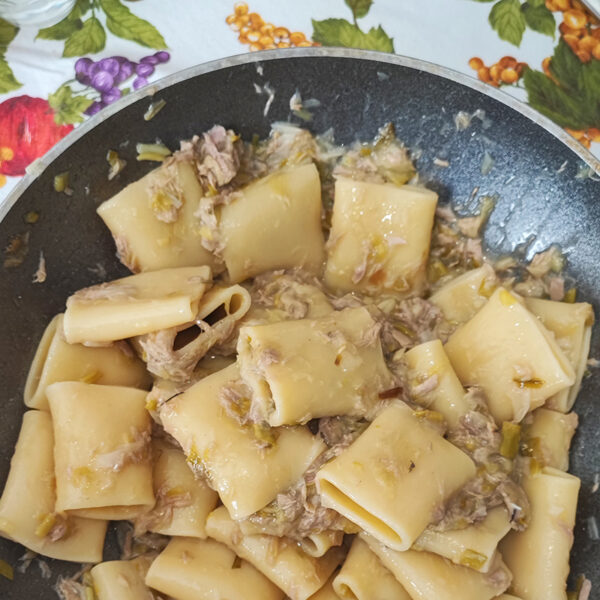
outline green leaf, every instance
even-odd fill
[[[545,0],[527,0],[527,3],[533,7],[536,8],[541,7],[545,7]]]
[[[372,28],[366,33],[362,31],[359,27],[343,19],[330,18],[320,21],[312,20],[313,28],[313,40],[318,42],[325,46],[338,46],[382,51],[387,52],[394,52],[393,39],[388,36],[381,26],[376,28]]]
[[[363,17],[367,15],[374,0],[345,0],[346,5],[352,10],[353,16],[355,20]]]
[[[96,17],[92,17],[83,22],[83,27],[70,35],[65,42],[63,54],[63,57],[74,57],[97,53],[104,49],[106,40],[106,34],[102,25]]]
[[[5,20],[0,18],[0,52],[2,52],[16,36],[19,30],[18,28]]]
[[[36,39],[59,40],[64,40],[68,38],[76,31],[77,31],[83,27],[83,22],[79,19],[72,20],[67,17],[51,27],[44,28],[39,30]]]
[[[526,70],[523,81],[529,96],[529,104],[562,126],[578,130],[600,126],[600,61],[581,62],[564,40],[560,40],[554,51],[549,67],[551,78],[537,71]]]
[[[578,88],[579,92],[577,96],[581,105],[582,113],[588,127],[590,126],[597,127],[600,122],[600,62],[595,60],[582,65],[578,78]]]
[[[526,24],[519,0],[499,0],[492,8],[490,12],[489,19],[490,24],[494,30],[496,30],[500,38],[513,44],[519,46],[521,42],[523,34],[526,28]]]
[[[55,93],[48,96],[48,102],[50,106],[54,111],[54,119],[57,125],[80,123],[84,120],[83,112],[91,105],[93,101],[83,96],[74,95],[69,85],[62,85]]]
[[[0,94],[6,93],[20,88],[22,84],[16,79],[6,60],[2,54],[0,54]]]
[[[581,114],[579,104],[559,86],[543,73],[527,68],[523,76],[523,82],[528,93],[529,104],[534,108],[561,126],[578,130],[586,127],[585,119]]]
[[[118,0],[100,0],[100,4],[107,17],[107,28],[114,34],[121,38],[133,41],[141,45],[155,49],[160,49],[168,47],[163,37],[155,27],[147,21],[136,16]]]
[[[565,89],[576,92],[579,87],[579,75],[583,65],[579,59],[565,42],[561,39],[555,49],[549,68],[552,75],[560,84]]]
[[[556,23],[552,12],[544,5],[535,7],[531,2],[525,2],[521,7],[526,23],[531,29],[540,33],[554,37],[556,27]]]
[[[50,27],[44,28],[39,30],[36,39],[59,40],[67,39],[73,33],[83,26],[81,19],[82,16],[89,11],[90,5],[89,0],[77,0],[77,1],[70,13],[60,22]]]
[[[76,17],[81,17],[90,10],[91,6],[91,0],[77,0],[76,5],[73,12],[77,9],[80,13]]]

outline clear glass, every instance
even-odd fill
[[[75,4],[76,0],[0,0],[0,17],[19,27],[31,26],[40,28],[50,26],[58,22],[68,15]]]

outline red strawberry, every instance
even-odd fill
[[[41,156],[73,129],[73,124],[57,125],[54,120],[54,112],[46,100],[23,95],[6,100],[0,104],[0,174],[12,176],[25,175],[25,169],[32,161]]]

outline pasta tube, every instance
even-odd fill
[[[240,285],[226,287],[216,286],[209,290],[202,298],[194,321],[134,338],[133,343],[146,363],[149,371],[160,377],[175,381],[188,381],[200,361],[212,347],[229,339],[234,335],[236,325],[249,310],[251,304],[250,293]]]
[[[4,491],[0,499],[0,535],[19,543],[39,554],[61,560],[79,562],[99,562],[102,558],[107,521],[70,516],[65,517],[56,511],[56,493],[54,487],[54,437],[50,413],[43,411],[29,411],[24,414],[23,421]]]
[[[344,551],[339,547],[330,549],[322,558],[316,558],[306,555],[295,543],[289,543],[284,539],[266,535],[242,536],[237,524],[230,518],[225,507],[220,507],[210,514],[207,521],[207,531],[209,536],[225,544],[243,559],[249,562],[287,594],[291,600],[306,600],[323,586],[331,574],[340,562]]]
[[[190,162],[178,161],[161,166],[125,188],[98,207],[97,212],[112,233],[121,261],[132,271],[153,271],[168,268],[208,265],[218,273],[219,262],[203,245],[203,232],[195,215],[198,210],[203,192]]]
[[[574,384],[575,373],[567,358],[551,334],[534,315],[529,312],[520,299],[502,287],[494,293],[486,305],[469,321],[456,330],[445,345],[446,352],[459,378],[464,385],[479,385],[486,394],[490,410],[497,422],[508,421],[520,422],[528,412],[542,405],[550,397]]]
[[[410,600],[410,596],[390,571],[386,568],[372,551],[366,542],[359,537],[355,537],[345,561],[333,581],[333,588],[338,597],[343,600],[371,600],[375,598],[379,600]]]
[[[309,600],[340,600],[340,598],[335,592],[332,585],[333,576],[321,589],[311,596]]]
[[[64,317],[64,331],[67,342],[71,343],[92,342],[106,342],[123,339],[190,322],[197,316],[200,299],[211,284],[211,270],[207,267],[186,267],[138,274],[80,290],[68,298],[66,311]]]
[[[400,552],[387,547],[370,536],[361,534],[372,550],[403,586],[413,600],[486,600],[495,598],[509,587],[511,580],[511,574],[498,553],[495,558],[489,572],[484,574],[463,566],[457,565],[435,554],[411,550]]]
[[[500,548],[513,575],[511,590],[524,600],[565,600],[566,594],[567,577],[569,572],[569,556],[573,541],[573,530],[580,482],[579,478],[547,466],[540,472],[528,475],[520,482],[530,501],[531,519],[526,531],[519,532],[510,532],[500,544]]]
[[[381,184],[338,177],[335,184],[335,198],[325,274],[325,281],[328,286],[337,291],[359,290],[372,293],[388,290],[404,293],[421,289],[425,279],[425,271],[438,194],[423,187],[408,185],[399,186],[388,183]]]
[[[172,538],[169,544],[151,565],[146,576],[146,584],[160,592],[181,600],[212,600],[219,598],[230,600],[281,600],[285,594],[245,560],[238,561],[235,553],[222,544],[212,540],[201,540],[189,538]]]
[[[144,580],[152,559],[145,557],[139,557],[129,561],[123,560],[103,562],[93,567],[90,572],[92,577],[96,600],[151,600],[151,593]]]
[[[146,389],[150,388],[151,380],[142,362],[134,356],[130,349],[115,346],[97,347],[89,347],[78,344],[68,344],[63,338],[63,314],[54,317],[47,327],[39,344],[28,374],[24,392],[25,403],[28,407],[44,410],[49,410],[45,391],[48,385],[60,381],[80,381],[105,385],[116,385]]]
[[[313,533],[304,538],[299,542],[304,552],[310,556],[317,557],[321,557],[331,548],[342,544],[344,535],[342,530],[328,530],[317,533]]]
[[[217,506],[218,496],[203,479],[196,478],[188,465],[183,451],[154,441],[153,487],[157,502],[152,509],[136,518],[135,523],[136,530],[150,531],[164,535],[206,538],[205,524],[207,516]]]
[[[222,403],[227,401],[227,390],[235,394],[235,386],[239,380],[239,369],[236,363],[203,379],[162,406],[160,415],[164,428],[179,442],[187,456],[188,463],[205,474],[211,487],[216,491],[234,519],[241,519],[264,507],[299,479],[310,464],[325,449],[325,445],[305,427],[287,428],[273,430],[250,424],[241,427],[239,421],[228,413]],[[235,403],[229,410],[235,410],[241,406]],[[244,398],[240,396],[239,401],[243,404]]]
[[[531,423],[524,426],[522,434],[522,444],[527,454],[535,458],[541,465],[555,468],[567,472],[569,465],[569,450],[572,439],[578,424],[578,416],[573,412],[565,414],[543,408],[538,408],[531,414]]]
[[[497,286],[497,279],[494,269],[486,263],[480,267],[469,271],[453,279],[438,289],[429,299],[434,304],[438,306],[447,320],[455,324],[461,324],[471,319],[487,301]]]
[[[354,308],[335,312],[320,319],[304,319],[263,325],[245,326],[240,329],[238,348],[241,375],[252,389],[259,411],[272,426],[304,423],[313,418],[345,414],[364,415],[378,402],[378,392],[392,387],[393,381],[385,363],[378,334],[379,328],[365,308]]]
[[[152,485],[152,467],[150,457],[150,417],[145,408],[146,392],[124,387],[95,385],[76,382],[59,382],[48,386],[47,392],[54,428],[55,445],[54,449],[57,493],[56,510],[93,518],[117,520],[134,517],[153,506],[155,501]]]
[[[576,303],[572,304],[532,298],[525,299],[527,308],[538,317],[545,327],[554,334],[559,347],[563,350],[575,373],[575,380],[572,386],[559,392],[547,400],[546,406],[551,409],[566,413],[571,409],[579,392],[584,374],[586,369],[591,339],[591,332],[594,321],[594,314],[592,306],[587,303]]]
[[[461,529],[440,532],[428,527],[414,543],[413,549],[431,552],[447,558],[456,564],[469,567],[483,573],[487,573],[494,561],[497,546],[500,540],[507,534],[511,527],[509,515],[504,507],[497,507],[490,510],[485,518],[481,521]]]
[[[415,346],[404,354],[404,358],[410,370],[409,373],[412,396],[417,403],[431,408],[442,414],[451,428],[458,426],[460,417],[467,413],[468,407],[465,398],[465,392],[445,352],[441,340],[438,339]]]
[[[300,267],[312,272],[320,272],[324,258],[324,243],[321,225],[321,191],[319,175],[316,166],[311,163],[280,170],[254,182],[238,192],[231,202],[222,207],[219,217],[219,225],[224,245],[223,256],[231,282],[235,283],[272,269]]]
[[[442,437],[405,404],[398,401],[383,410],[362,435],[344,452],[321,468],[317,474],[316,481],[324,505],[334,509],[391,548],[398,550],[407,550],[433,519],[434,513],[443,502],[475,475],[475,465],[467,455]]]

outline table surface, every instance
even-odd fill
[[[222,0],[168,2],[157,0],[77,0],[72,12],[63,21],[42,29],[26,26],[18,28],[0,19],[0,203],[8,194],[31,163],[85,119],[128,92],[190,66],[231,55],[270,48],[313,45],[357,47],[402,54],[446,66],[499,87],[552,119],[600,157],[600,22],[577,0],[328,0],[227,2]]]

